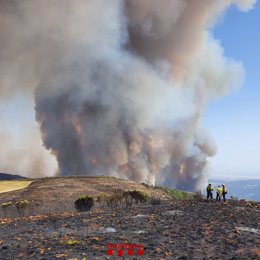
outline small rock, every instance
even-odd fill
[[[109,227],[107,228],[106,229],[107,234],[108,233],[112,233],[116,232],[116,229],[112,228],[113,227]]]

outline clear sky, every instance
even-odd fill
[[[203,123],[208,129],[216,143],[218,148],[218,153],[211,161],[211,175],[219,177],[225,176],[232,177],[242,176],[249,177],[256,177],[260,178],[260,2],[258,2],[253,10],[245,13],[239,11],[234,7],[229,9],[223,18],[222,22],[217,25],[213,32],[215,37],[218,39],[225,50],[225,56],[233,58],[242,62],[246,72],[246,78],[244,83],[240,89],[234,93],[213,103],[209,104],[203,118]]]

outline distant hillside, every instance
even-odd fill
[[[242,180],[228,180],[230,181],[224,180],[219,180],[213,179],[209,181],[214,185],[215,188],[223,183],[226,184],[228,192],[228,199],[231,196],[237,197],[239,199],[245,199],[249,200],[260,201],[260,179]]]
[[[26,178],[18,175],[7,174],[5,173],[0,173],[0,180],[10,180],[21,179]]]

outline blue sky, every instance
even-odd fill
[[[222,22],[217,25],[213,32],[214,36],[218,39],[225,50],[225,56],[233,58],[242,62],[246,72],[246,78],[244,83],[238,91],[213,103],[209,104],[203,118],[203,125],[207,127],[218,147],[218,153],[215,157],[211,159],[211,175],[215,177],[220,177],[224,176],[233,177],[243,176],[248,177],[256,177],[260,178],[260,3],[259,0],[254,9],[246,13],[241,12],[234,7],[229,9],[223,18]]]

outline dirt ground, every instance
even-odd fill
[[[83,213],[63,213],[13,219],[0,219],[0,259],[10,260],[15,259],[82,259],[86,260],[93,259],[153,259],[157,260],[172,259],[260,259],[260,234],[259,203],[235,202],[230,201],[226,203],[187,201],[174,201],[172,202],[165,202],[155,206],[150,205],[134,206],[129,208],[97,209]],[[142,246],[143,255],[137,256],[137,248],[133,250],[133,255],[129,257],[127,249],[123,249],[123,256],[117,256],[118,250],[112,249],[113,256],[107,254],[108,249],[107,244],[111,244],[115,247],[126,245]]]
[[[193,200],[173,201],[162,189],[154,188],[120,179],[103,177],[76,177],[72,178],[49,178],[35,181],[25,189],[0,194],[0,203],[11,201],[13,205],[17,200],[24,199],[28,200],[30,204],[23,217],[18,217],[15,208],[11,208],[6,212],[7,218],[3,217],[3,209],[0,218],[0,260],[26,259],[39,259],[43,260],[56,259],[86,260],[105,259],[153,259],[157,260],[172,259],[230,259],[234,260],[243,259],[260,259],[260,203],[230,200],[226,203],[209,202],[201,200]],[[88,212],[80,213],[76,212],[72,203],[81,195],[88,194],[94,197],[103,192],[107,194],[118,188],[128,190],[138,189],[162,199],[160,204],[154,205],[150,203],[139,205],[114,207],[114,208],[95,206]]]

